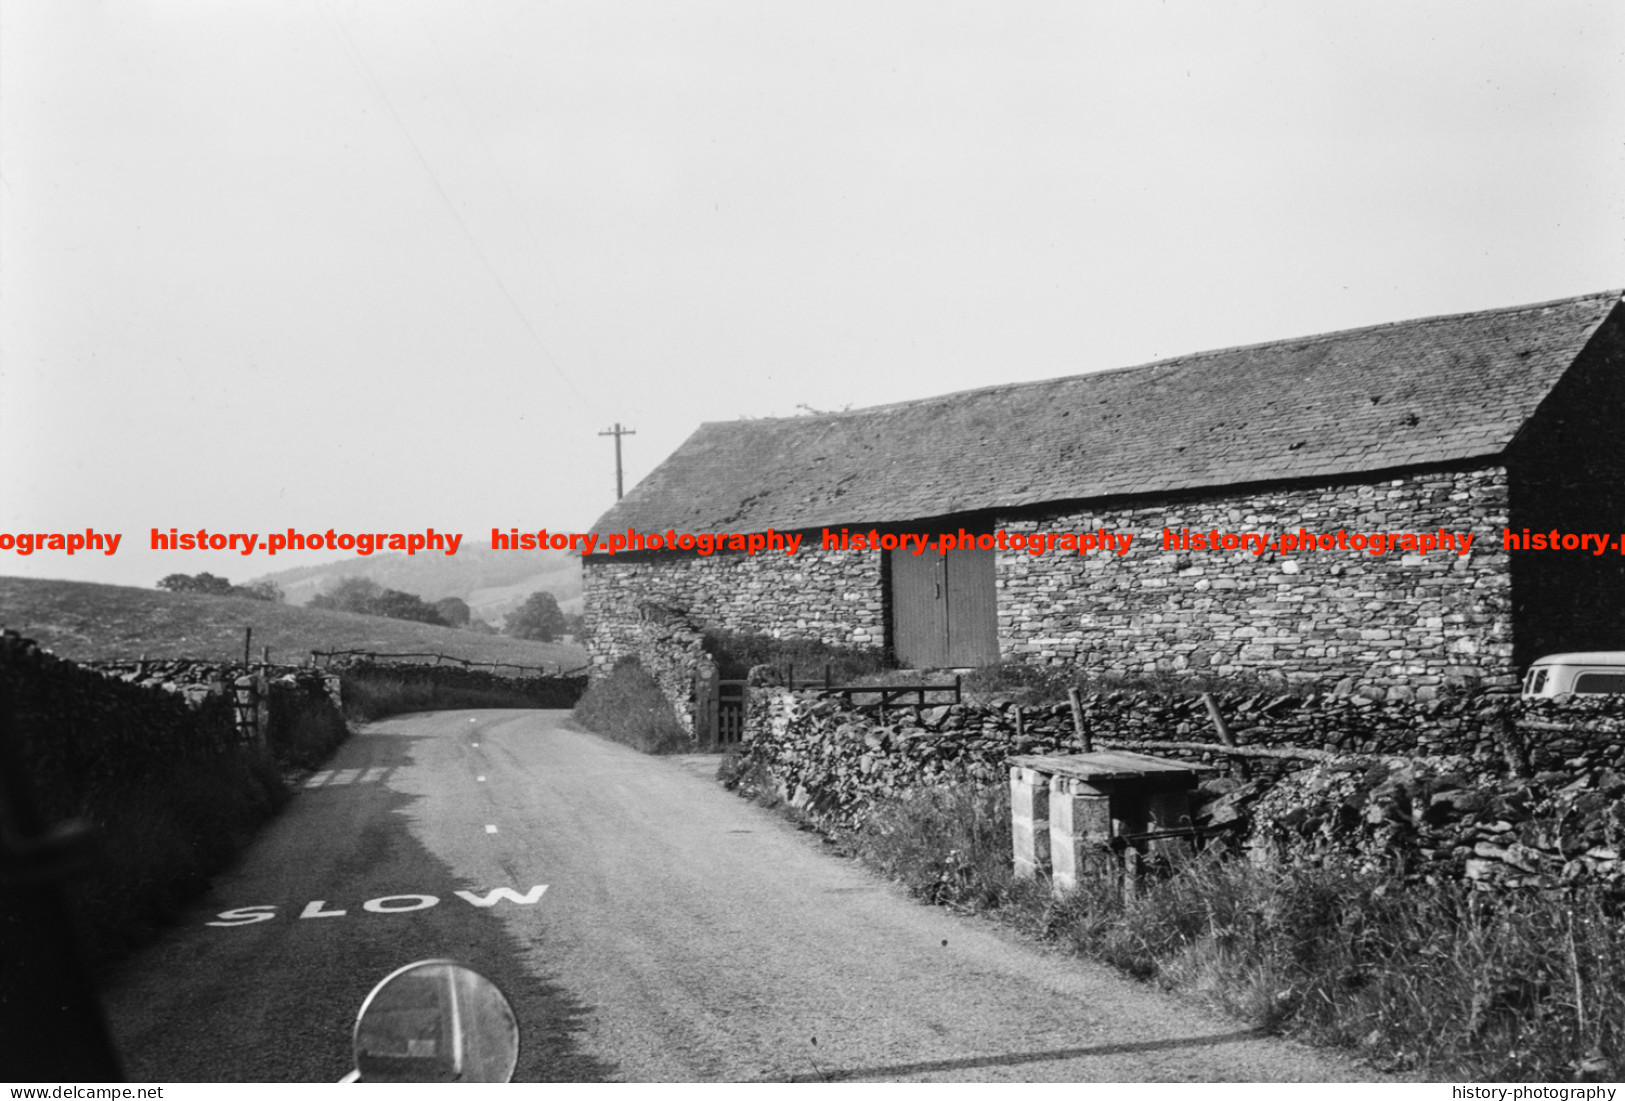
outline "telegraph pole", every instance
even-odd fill
[[[615,440],[616,486],[617,500],[621,499],[623,494],[622,451],[621,440],[622,436],[636,434],[633,430],[622,428],[624,427],[617,421],[612,429],[597,434],[601,436],[613,436]]]

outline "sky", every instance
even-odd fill
[[[150,551],[148,531],[456,531],[485,546],[491,529],[582,531],[615,500],[612,424],[623,424],[628,489],[705,421],[831,411],[1128,365],[1184,353],[1423,316],[1529,303],[1625,286],[1625,5],[1596,3],[987,2],[921,0],[556,3],[543,0],[0,0],[0,532],[121,531],[117,555],[0,551],[0,574],[152,586],[165,573],[209,571],[239,580],[349,554]]]

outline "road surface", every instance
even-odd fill
[[[483,971],[510,995],[522,1025],[518,1081],[979,1080],[1095,1081],[1360,1080],[1376,1074],[1335,1057],[1251,1031],[1106,970],[1030,943],[991,924],[921,905],[784,821],[726,792],[693,760],[649,757],[569,728],[563,711],[464,711],[408,715],[372,725],[345,744],[247,853],[176,926],[112,977],[106,998],[115,1035],[132,1081],[336,1081],[349,1070],[353,1016],[373,982],[417,958],[452,957]]]

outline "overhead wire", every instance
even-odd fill
[[[344,26],[329,15],[325,0],[318,0],[318,8],[324,21],[352,63],[367,80],[430,181],[435,191],[486,271],[530,337],[559,378],[582,406],[596,416],[600,414],[575,385],[540,335],[458,211],[427,158],[407,127],[357,45]]]

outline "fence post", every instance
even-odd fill
[[[1088,753],[1093,751],[1092,735],[1086,727],[1082,716],[1081,703],[1078,690],[1075,686],[1068,689],[1068,695],[1074,727],[1083,752]]]
[[[250,663],[251,655],[252,626],[247,626],[245,628],[244,649],[243,664],[246,668]]]
[[[1236,741],[1222,716],[1217,704],[1211,693],[1203,692],[1201,698],[1207,709],[1221,742],[1225,747],[1233,749],[1238,747]],[[1245,757],[1233,754],[1230,758],[1230,768],[1243,780],[1250,779],[1250,767]]]

